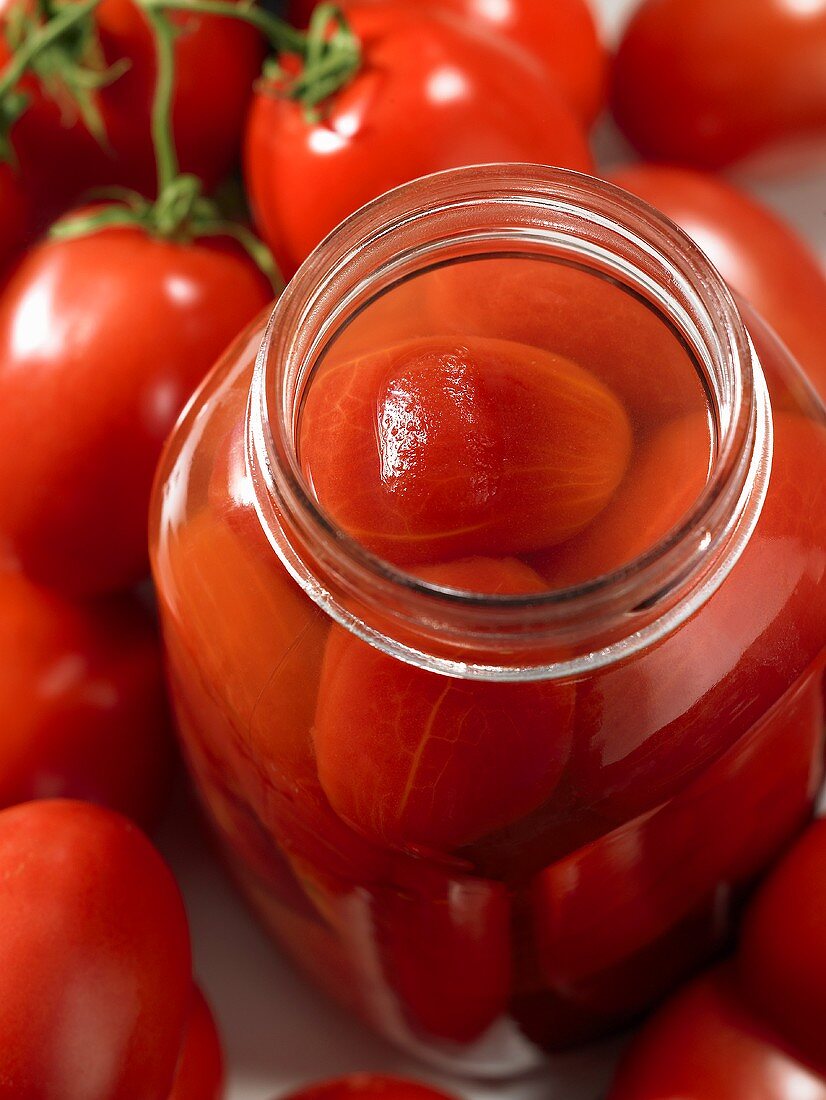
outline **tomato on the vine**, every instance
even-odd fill
[[[171,872],[140,831],[120,816],[85,803],[53,800],[25,804],[0,813],[0,1075],[0,1089],[6,1097],[63,1098],[84,1096],[85,1100],[167,1100],[172,1083],[191,998],[191,965],[188,927],[183,902]]]
[[[200,989],[196,986],[193,990],[191,1005],[183,1043],[169,1100],[221,1100],[225,1075],[223,1053],[219,1034],[210,1008]]]
[[[79,27],[86,36],[79,59],[71,54],[80,32],[65,49],[62,65],[86,60],[92,72],[96,66],[113,66],[110,81],[90,93],[103,133],[94,136],[75,106],[60,91],[60,60],[50,84],[34,71],[25,76],[20,86],[29,101],[11,129],[11,142],[21,179],[42,220],[60,212],[89,188],[115,184],[153,195],[155,186],[155,164],[150,129],[150,113],[156,73],[152,32],[136,0],[103,0]],[[249,99],[264,56],[264,44],[257,30],[243,22],[218,16],[171,12],[169,17],[178,31],[175,42],[174,136],[183,170],[200,176],[208,190],[223,178],[237,159]],[[14,8],[28,0],[0,0],[0,21],[6,29]],[[11,49],[0,33],[0,73],[11,57]]]
[[[34,248],[19,265],[0,300],[0,545],[5,538],[16,560],[35,580],[75,592],[92,593],[118,589],[144,576],[147,568],[146,517],[151,481],[162,444],[186,401],[227,344],[270,300],[273,289],[251,258],[225,237],[179,242],[160,239],[139,226],[102,229],[84,236],[45,241]]]
[[[120,811],[147,828],[156,821],[167,793],[172,753],[159,640],[150,612],[130,593],[81,604],[38,587],[14,572],[0,573],[0,709],[3,733],[0,743],[0,807],[43,797],[67,797],[89,800]]]
[[[455,13],[474,27],[488,31],[500,40],[507,40],[527,51],[542,65],[546,73],[556,84],[566,100],[585,125],[593,123],[602,105],[606,79],[606,52],[601,42],[593,14],[586,0],[498,0],[494,4],[488,0],[404,0],[414,9]],[[307,25],[318,0],[293,0],[288,9],[292,21],[299,26]],[[386,4],[389,0],[371,0],[378,5]],[[350,0],[344,0],[342,7],[348,8]]]
[[[786,1040],[819,1070],[826,1074],[826,935],[826,819],[812,824],[780,863],[758,893],[746,915],[739,955],[741,981],[760,1011]]]
[[[500,161],[532,161],[589,171],[593,165],[582,127],[549,79],[517,51],[508,50],[454,17],[415,10],[403,3],[374,4],[362,2],[347,4],[347,21],[361,45],[361,67],[345,86],[323,100],[316,121],[308,121],[306,107],[275,79],[259,84],[251,108],[245,140],[245,174],[256,223],[287,277],[331,229],[369,200],[409,180],[450,167]]]
[[[784,1049],[781,1040],[754,1017],[743,1003],[735,983],[724,970],[702,977],[677,995],[646,1024],[625,1055],[607,1100],[726,1100],[800,1100],[826,1100],[826,1084]]]
[[[820,263],[800,237],[767,207],[721,179],[678,168],[638,165],[613,173],[612,180],[651,204],[675,221],[706,253],[732,288],[747,299],[788,347],[822,395],[826,399],[826,279]]]
[[[630,142],[647,158],[719,169],[757,154],[777,156],[784,146],[808,142],[826,146],[826,0],[681,0],[647,0],[637,9],[620,43],[614,66],[612,100],[615,117]]]

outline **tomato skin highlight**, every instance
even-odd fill
[[[486,31],[500,41],[504,39],[522,48],[539,62],[585,125],[591,125],[601,109],[606,88],[607,56],[600,39],[592,11],[585,0],[506,0],[492,5],[484,0],[408,0],[410,8],[420,11],[449,12],[467,21],[469,28]],[[296,26],[306,27],[318,0],[293,0],[288,9],[290,19]],[[378,7],[389,0],[371,0]],[[351,5],[345,0],[342,6],[345,10]]]
[[[725,168],[752,155],[775,152],[794,140],[816,142],[822,152],[826,135],[826,3],[822,0],[803,5],[790,0],[681,0],[647,0],[637,8],[621,40],[613,69],[612,106],[619,127],[644,158],[710,169]]]
[[[311,1085],[291,1093],[281,1100],[455,1100],[450,1095],[425,1084],[388,1075],[357,1073]]]
[[[639,196],[677,223],[706,253],[732,288],[749,301],[793,354],[822,397],[826,400],[826,335],[822,321],[826,308],[826,276],[818,259],[793,229],[766,207],[722,179],[687,170],[663,166],[639,165],[613,172],[611,181]]]
[[[402,847],[415,846],[440,850],[455,849],[515,820],[541,804],[554,790],[568,757],[575,690],[572,685],[555,683],[517,684],[451,679],[403,663],[377,650],[337,626],[332,628],[322,672],[313,736],[320,783],[334,810],[366,837]],[[494,590],[524,593],[544,591],[543,581],[523,565],[502,560]],[[438,584],[468,583],[468,566],[444,565],[418,571],[423,578]],[[471,590],[484,591],[480,569]],[[485,569],[489,585],[495,573]]]
[[[322,120],[308,125],[302,105],[283,97],[274,84],[260,84],[252,101],[245,138],[245,179],[257,227],[288,279],[327,233],[366,202],[403,183],[439,170],[463,165],[510,161],[532,161],[591,172],[593,163],[581,125],[546,77],[481,34],[473,34],[461,20],[419,13],[402,4],[385,5],[348,5],[347,16],[363,47],[363,67],[353,80],[325,103]]]
[[[130,69],[94,95],[106,132],[108,148],[102,148],[80,119],[66,126],[66,118],[34,76],[25,77],[22,86],[30,98],[29,106],[12,128],[12,143],[22,179],[43,225],[92,187],[120,185],[154,197],[156,186],[156,167],[150,135],[150,110],[154,86],[155,62],[153,37],[142,13],[133,0],[103,0],[93,15],[106,64],[126,59]],[[169,16],[180,32],[175,41],[176,72],[173,105],[173,132],[182,170],[200,176],[209,191],[230,171],[237,159],[248,103],[265,53],[258,31],[231,18],[173,13]],[[1,0],[0,20],[7,16],[16,0]],[[0,67],[9,56],[4,36],[0,36]]]
[[[252,260],[220,238],[180,244],[154,239],[138,228],[118,228],[66,240],[45,241],[34,248],[16,269],[0,301],[0,518],[0,541],[34,580],[85,596],[122,588],[142,578],[147,571],[146,516],[152,479],[163,442],[189,396],[237,331],[263,308],[273,292]]]
[[[607,1100],[731,1100],[735,1097],[751,1100],[794,1100],[802,1096],[816,1100],[826,1099],[826,1081],[817,1077],[783,1048],[782,1041],[752,1015],[726,969],[708,974],[677,994],[646,1024],[625,1055]]]
[[[151,613],[130,593],[81,604],[36,586],[18,574],[0,573],[0,711],[3,715],[0,748],[0,808],[40,797],[82,798],[119,811],[147,829],[157,822],[168,792],[173,754],[159,641]]]
[[[738,958],[741,983],[758,1010],[787,1041],[820,1072],[826,1075],[826,1050],[823,1045],[826,1032],[826,1003],[823,992],[826,975],[826,935],[822,918],[826,901],[826,821],[815,821],[795,844],[761,887],[745,917]]]
[[[192,1000],[184,1040],[169,1100],[222,1100],[225,1074],[223,1053],[220,1038],[212,1012],[201,990],[197,986],[193,988]]]
[[[191,997],[191,966],[188,927],[182,899],[169,869],[138,829],[116,814],[84,803],[54,800],[26,804],[0,812],[0,875],[4,884],[0,902],[0,1074],[6,1096],[45,1100],[166,1100],[169,1094]]]
[[[464,557],[518,554],[561,543],[591,522],[607,504],[625,472],[632,450],[631,426],[622,404],[592,375],[567,359],[516,343],[480,338],[466,341],[435,339],[410,342],[352,362],[331,362],[311,385],[301,423],[302,465],[320,503],[339,526],[379,556],[396,563],[430,563]]]

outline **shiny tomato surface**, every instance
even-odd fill
[[[819,0],[679,0],[646,0],[635,12],[621,40],[613,70],[612,101],[614,114],[623,132],[645,158],[712,169],[722,168],[759,154],[781,156],[784,146],[805,143],[815,145],[821,158],[826,144],[826,2]]]
[[[188,926],[182,899],[170,871],[140,831],[120,816],[84,803],[53,800],[22,805],[0,812],[0,982],[0,1080],[7,1095],[42,1100],[59,1097],[75,1100],[167,1100],[182,1040],[191,993],[191,968]]]
[[[288,278],[329,231],[369,200],[398,185],[433,172],[462,165],[510,161],[529,161],[588,171],[593,165],[582,127],[551,82],[528,61],[498,46],[482,33],[474,34],[460,21],[422,12],[404,4],[366,4],[348,6],[348,18],[363,47],[362,67],[353,80],[321,106],[320,119],[308,122],[304,108],[284,95],[276,82],[261,82],[255,94],[245,137],[245,178],[257,226]]]
[[[43,242],[30,252],[16,270],[0,302],[0,538],[0,544],[37,581],[82,594],[119,589],[141,578],[147,570],[146,513],[154,470],[163,443],[185,402],[229,341],[271,299],[270,285],[250,258],[224,239],[208,239],[187,244],[160,240],[137,228],[118,228],[69,239]]]
[[[39,798],[61,797],[85,799],[119,811],[146,827],[155,824],[166,799],[170,777],[172,750],[159,640],[152,615],[136,596],[125,594],[79,603],[36,586],[17,573],[0,573],[0,711],[3,715],[3,736],[0,742],[0,807]]]
[[[155,73],[155,49],[153,35],[138,5],[129,0],[104,0],[94,11],[94,25],[106,64],[128,61],[128,69],[93,95],[106,133],[103,147],[69,108],[57,101],[36,77],[27,77],[22,85],[30,103],[12,130],[12,144],[23,182],[41,222],[64,208],[89,188],[117,184],[153,196],[157,177],[149,125]],[[179,32],[175,41],[175,76],[173,131],[182,170],[199,175],[210,189],[231,169],[238,155],[245,114],[265,50],[258,31],[231,18],[169,13]],[[0,50],[0,64],[4,64],[9,49],[4,38]],[[11,9],[13,0],[2,0],[0,18]]]

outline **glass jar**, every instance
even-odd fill
[[[542,1065],[547,1056],[618,1030],[728,943],[743,894],[810,817],[822,779],[824,638],[826,633],[826,427],[822,408],[788,354],[744,303],[739,308],[708,261],[677,228],[623,191],[574,173],[517,164],[452,171],[416,182],[378,199],[339,227],[307,261],[275,307],[236,342],[190,403],[161,461],[152,510],[152,556],[178,723],[188,766],[239,885],[274,937],[325,990],[395,1043],[442,1066],[477,1075],[512,1076]],[[568,586],[505,595],[468,592],[383,561],[335,524],[315,499],[298,455],[301,418],[319,366],[335,353],[350,365],[372,349],[444,330],[539,342],[527,329],[540,314],[570,357],[605,359],[631,401],[664,409],[681,389],[667,371],[689,362],[706,437],[687,458],[703,470],[695,500],[661,489],[636,499],[627,550],[606,573],[594,561]],[[430,753],[436,711],[453,706],[483,718],[475,743],[443,738],[426,800],[398,752]],[[346,730],[337,764],[318,737],[332,726]]]

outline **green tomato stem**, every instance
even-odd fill
[[[156,77],[151,116],[151,133],[156,163],[157,183],[157,193],[159,200],[179,174],[179,166],[172,125],[172,113],[175,77],[174,32],[171,24],[163,12],[149,5],[145,12],[153,33],[156,57]]]
[[[29,36],[18,46],[9,62],[0,75],[0,99],[11,93],[37,56],[64,35],[68,29],[86,19],[99,4],[101,0],[80,0],[82,2],[68,5],[41,27]]]
[[[259,30],[276,50],[304,55],[306,43],[306,37],[303,33],[276,16],[260,8],[244,3],[233,3],[228,0],[141,0],[141,5],[147,13],[154,11],[174,11],[194,14],[226,17],[245,22]]]

